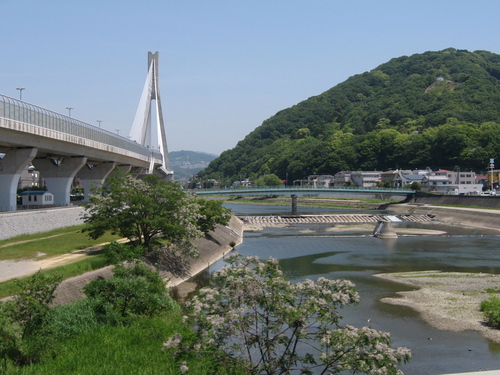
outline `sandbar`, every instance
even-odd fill
[[[500,284],[500,275],[484,273],[471,273],[427,271],[378,274],[373,276],[415,287],[414,291],[405,291],[397,293],[399,297],[390,297],[381,299],[382,302],[397,305],[408,306],[419,312],[424,320],[437,329],[452,331],[456,332],[468,330],[478,331],[485,337],[500,344],[500,330],[486,326],[483,314],[480,310],[481,301],[489,299],[492,294],[487,292],[488,288],[497,289]]]

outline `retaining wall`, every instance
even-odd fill
[[[36,210],[31,210],[12,212],[6,212],[0,213],[0,240],[6,239],[25,234],[31,234],[43,232],[65,227],[82,224],[81,216],[85,210],[81,207],[75,206],[73,207],[55,208]]]
[[[436,195],[421,193],[417,193],[408,203],[425,204],[439,204],[448,205],[467,206],[490,207],[500,208],[500,197],[492,196],[464,196],[442,195]]]

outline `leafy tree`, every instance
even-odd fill
[[[365,327],[359,329],[349,325],[341,327],[338,309],[346,305],[359,302],[359,297],[351,282],[343,280],[331,280],[321,277],[316,281],[307,280],[294,284],[285,279],[277,261],[271,258],[263,263],[255,257],[242,257],[236,254],[226,260],[230,264],[214,274],[211,287],[201,289],[199,293],[188,305],[188,321],[195,330],[195,337],[184,337],[178,334],[169,338],[164,345],[164,349],[182,358],[183,352],[191,350],[196,353],[213,353],[214,359],[223,367],[246,368],[249,374],[332,373],[365,373],[398,374],[397,365],[409,360],[411,355],[409,349],[401,347],[396,349],[391,348],[390,334]]]
[[[256,181],[256,185],[259,186],[280,186],[283,184],[281,179],[277,176],[274,174],[269,174],[260,178]]]
[[[200,208],[199,211],[199,215],[197,223],[199,229],[206,235],[210,231],[215,229],[216,224],[227,225],[230,219],[230,210],[222,206],[223,202],[218,200],[213,200],[197,199],[197,202]]]
[[[420,191],[421,189],[421,184],[418,182],[415,181],[410,184],[410,189],[417,191]]]
[[[90,203],[86,205],[86,212],[83,217],[85,225],[83,231],[87,232],[91,238],[96,239],[108,231],[129,239],[132,243],[142,246],[146,253],[160,246],[162,240],[174,246],[183,254],[189,256],[197,256],[197,252],[192,244],[192,240],[203,235],[197,226],[199,215],[199,206],[193,196],[183,190],[177,183],[160,180],[155,176],[147,176],[144,180],[136,179],[130,175],[109,177],[106,186],[96,191],[90,197]]]

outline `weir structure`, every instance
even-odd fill
[[[148,52],[148,73],[134,120],[129,136],[131,140],[135,141],[141,145],[153,148],[151,145],[152,130],[152,110],[154,109],[154,116],[156,124],[156,134],[158,142],[158,150],[163,158],[163,162],[161,166],[155,170],[152,162],[147,173],[151,174],[157,171],[161,172],[169,182],[173,180],[173,172],[170,163],[167,144],[160,96],[159,81],[159,52]],[[154,100],[154,108],[151,106]]]

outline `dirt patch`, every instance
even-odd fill
[[[415,291],[401,292],[396,293],[401,297],[395,298],[383,298],[381,302],[397,305],[408,306],[421,313],[423,319],[436,328],[455,332],[467,330],[479,331],[484,336],[493,341],[500,343],[500,331],[486,326],[480,307],[481,301],[488,299],[492,295],[486,292],[486,288],[497,288],[500,282],[500,275],[481,273],[466,273],[431,271],[415,272],[379,274],[373,276],[415,287]]]

